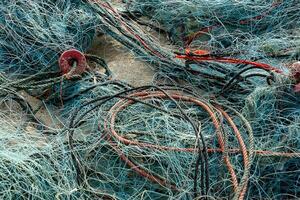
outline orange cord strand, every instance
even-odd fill
[[[230,58],[220,57],[212,57],[208,55],[209,56],[203,56],[199,57],[190,55],[177,55],[174,57],[181,59],[189,60],[202,61],[214,61],[226,63],[239,64],[247,64],[255,66],[269,71],[273,71],[278,73],[283,74],[283,71],[281,70],[264,63],[255,62],[241,59]]]
[[[118,141],[126,145],[130,145],[137,146],[145,148],[150,148],[159,150],[170,151],[189,152],[194,153],[200,151],[195,148],[183,148],[164,146],[141,142],[137,141],[133,141],[125,138],[119,135],[115,130],[115,122],[117,114],[130,105],[136,103],[132,100],[126,100],[122,99],[116,103],[109,111],[111,114],[109,123],[111,128],[108,128],[106,120],[104,126],[106,131],[114,138]],[[176,100],[180,100],[194,103],[199,106],[203,108],[209,115],[217,131],[217,135],[220,148],[208,148],[207,151],[209,153],[224,153],[225,149],[225,146],[221,132],[219,131],[220,127],[220,124],[211,108],[203,102],[188,96],[184,96],[178,93],[173,93],[169,95]],[[143,169],[139,167],[131,161],[117,148],[116,143],[113,143],[109,135],[108,140],[113,147],[118,153],[121,159],[133,170],[137,173],[151,181],[170,188],[176,190],[178,190],[175,185],[169,183],[165,180],[150,173]],[[228,153],[242,153],[243,158],[244,168],[249,167],[250,163],[249,164],[248,152],[247,148],[239,131],[237,127],[232,119],[220,106],[216,106],[216,110],[220,112],[225,118],[233,130],[236,137],[240,146],[240,149],[228,149]],[[128,96],[131,97],[135,97],[143,100],[151,98],[168,98],[164,93],[160,92],[154,92],[144,91],[142,92],[137,92]],[[300,157],[300,153],[293,153],[277,152],[258,150],[254,150],[254,153],[263,156],[297,157]],[[234,191],[237,192],[238,186],[239,186],[235,172],[233,167],[229,159],[228,155],[224,155],[224,161],[226,165],[231,176]],[[247,190],[248,178],[243,186],[241,191],[239,195],[239,199],[243,199]]]

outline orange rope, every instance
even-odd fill
[[[121,100],[113,106],[110,111],[111,115],[110,125],[110,133],[119,141],[127,145],[136,145],[138,146],[152,148],[164,150],[182,150],[179,148],[169,147],[163,146],[144,143],[140,142],[132,141],[122,137],[115,132],[114,126],[116,114],[129,105],[134,103],[134,101],[130,100],[125,103],[122,103],[127,100]],[[177,94],[171,94],[171,97],[177,100],[181,100],[185,101],[192,102],[206,110],[210,116],[217,131],[218,142],[219,142],[222,152],[224,152],[225,146],[222,136],[220,132],[220,125],[214,113],[209,106],[204,103],[203,102],[193,98],[184,96]],[[167,96],[160,92],[138,92],[129,96],[132,97],[140,97],[140,99],[145,99],[153,97],[158,98],[167,98]],[[224,161],[226,165],[231,176],[233,184],[235,193],[238,187],[238,183],[237,178],[232,165],[228,156],[229,155],[224,155]],[[181,148],[185,151],[194,151],[196,150],[191,148],[187,149]],[[139,173],[141,172],[136,171]]]
[[[241,59],[230,58],[220,57],[212,57],[208,55],[202,56],[184,55],[177,55],[174,57],[181,59],[189,60],[202,61],[216,61],[225,63],[240,64],[247,64],[255,66],[269,71],[273,71],[278,73],[283,74],[283,71],[281,70],[264,63],[255,62]]]
[[[122,160],[133,170],[138,174],[153,182],[157,183],[160,185],[168,187],[172,189],[173,190],[180,190],[174,184],[170,183],[166,180],[152,174],[143,169],[142,169],[128,158],[117,146],[111,139],[109,136],[106,138],[110,145],[119,155],[121,159]]]
[[[118,141],[126,145],[132,145],[141,147],[167,151],[172,151],[189,152],[194,153],[200,151],[195,148],[182,148],[158,145],[136,141],[133,141],[125,138],[118,134],[115,130],[115,122],[117,114],[123,110],[130,105],[136,103],[132,100],[126,100],[122,99],[116,103],[109,111],[111,114],[109,122],[110,127],[109,129],[106,120],[104,126],[106,131],[114,138]],[[209,115],[217,131],[217,135],[220,148],[208,148],[207,151],[209,153],[225,153],[225,144],[222,135],[220,131],[220,124],[215,114],[208,104],[194,98],[182,95],[178,93],[173,93],[169,95],[176,100],[179,100],[194,103],[199,106],[203,108]],[[239,143],[240,149],[228,149],[227,153],[233,154],[234,153],[242,153],[244,166],[245,169],[250,167],[248,155],[248,151],[240,132],[236,125],[230,116],[219,106],[215,106],[215,109],[223,115],[229,124],[233,131]],[[117,148],[116,143],[112,142],[110,135],[108,140],[113,147],[118,153],[121,159],[137,173],[151,181],[171,188],[175,190],[178,190],[174,184],[170,184],[165,180],[150,173],[143,169],[139,167],[131,161]],[[165,94],[161,92],[156,92],[144,91],[142,92],[136,92],[128,96],[131,97],[135,97],[141,100],[152,98],[168,98]],[[225,154],[223,159],[231,176],[231,180],[233,185],[234,192],[238,191],[239,184],[233,167],[227,154]],[[254,153],[263,156],[270,156],[291,157],[300,157],[300,153],[293,153],[277,152],[258,150],[254,150]],[[247,189],[248,177],[243,185],[239,195],[239,199],[244,199],[245,194]]]
[[[223,110],[218,106],[218,108],[217,108],[222,114],[226,119],[230,125],[233,129],[237,139],[238,139],[239,144],[241,148],[240,151],[242,152],[244,163],[244,168],[249,168],[250,166],[247,150],[246,146],[240,133],[237,127],[229,115]],[[239,199],[244,199],[244,196],[246,192],[247,189],[248,177],[245,183],[242,187],[243,188],[240,194],[238,195],[240,196]]]

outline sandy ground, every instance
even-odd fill
[[[96,38],[93,45],[89,51],[89,53],[99,56],[105,59],[109,67],[114,74],[114,78],[122,80],[134,86],[139,86],[151,83],[153,78],[154,72],[149,65],[134,58],[134,57],[130,52],[115,41],[111,38],[106,36],[101,36]]]

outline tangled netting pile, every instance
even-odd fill
[[[297,1],[288,1],[174,0],[128,0],[113,6],[107,2],[99,0],[2,0],[0,4],[0,72],[0,199],[127,199],[300,199],[300,65],[299,60],[300,28],[299,19],[300,7]],[[88,52],[95,38],[106,35],[128,49],[137,58],[151,65],[156,72],[154,83],[145,86],[135,87],[122,80],[115,79],[104,59]],[[168,38],[170,45],[161,44],[152,32],[157,32]],[[71,67],[62,69],[60,60],[64,52],[72,52],[65,64]]]

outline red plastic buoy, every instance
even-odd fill
[[[299,93],[300,91],[300,82],[298,85],[297,83],[294,87],[294,91],[297,93]]]
[[[75,49],[71,49],[62,53],[59,59],[59,65],[62,73],[63,75],[67,74],[69,78],[70,77],[73,75],[81,75],[87,68],[87,62],[85,57],[83,53]],[[75,66],[72,65],[75,63]]]
[[[295,86],[294,87],[294,91],[298,93],[300,92],[300,61],[293,63],[293,65],[291,67],[290,72],[291,70],[291,75],[297,82]]]

